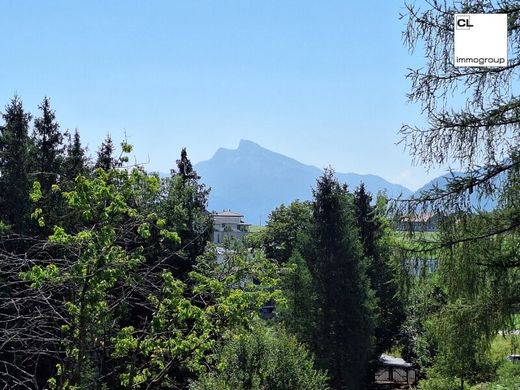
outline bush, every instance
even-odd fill
[[[280,327],[271,327],[258,323],[251,331],[234,336],[232,340],[222,348],[217,357],[217,369],[204,375],[196,382],[191,385],[191,390],[322,390],[328,389],[326,374],[314,368],[314,363],[310,354],[295,338]]]

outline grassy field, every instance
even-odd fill
[[[252,225],[249,227],[249,231],[252,233],[260,232],[261,231],[265,229],[267,227],[263,226],[256,225]]]

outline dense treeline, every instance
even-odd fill
[[[373,380],[373,369],[379,355],[398,344],[400,327],[404,319],[404,309],[397,296],[398,288],[394,280],[388,241],[392,239],[393,233],[385,219],[386,201],[381,197],[376,205],[362,184],[353,194],[337,181],[332,170],[327,169],[322,177],[318,179],[312,203],[296,201],[287,206],[282,205],[272,212],[266,227],[255,240],[257,245],[263,246],[267,255],[283,264],[288,264],[294,271],[283,279],[283,287],[288,303],[280,317],[289,330],[305,341],[316,355],[319,363],[329,374],[333,388],[362,389]]]
[[[12,388],[188,388],[212,388],[241,372],[244,377],[234,378],[233,387],[246,388],[362,388],[369,379],[369,362],[395,344],[400,312],[387,313],[385,300],[395,298],[388,266],[388,255],[381,246],[388,233],[380,206],[373,206],[363,186],[354,194],[338,183],[330,169],[317,182],[313,202],[281,206],[272,213],[267,227],[251,244],[258,249],[247,249],[230,242],[222,257],[209,242],[212,233],[211,216],[206,209],[208,193],[183,149],[170,178],[161,179],[127,163],[132,146],[123,141],[119,156],[109,135],[102,143],[93,159],[82,144],[79,131],[62,133],[47,97],[42,101],[37,118],[26,112],[19,97],[14,97],[5,109],[0,135],[2,235],[0,299],[3,385]],[[259,308],[269,302],[276,304],[276,316],[268,322],[259,322]],[[233,362],[233,348],[245,349],[244,361]],[[255,348],[274,349],[264,358],[256,355]],[[313,368],[314,361],[323,371]]]
[[[4,389],[36,389],[211,388],[213,381],[239,369],[225,364],[232,358],[231,346],[242,348],[239,340],[247,340],[245,347],[268,344],[276,361],[253,359],[247,374],[255,379],[235,378],[234,388],[268,388],[308,389],[327,389],[327,375],[314,368],[314,360],[302,344],[280,326],[260,322],[260,308],[267,302],[275,302],[282,308],[284,300],[279,279],[283,272],[275,262],[266,259],[262,252],[247,250],[236,243],[221,256],[209,242],[212,232],[212,218],[206,209],[208,193],[183,149],[170,177],[163,179],[127,162],[133,146],[122,142],[119,156],[110,135],[103,141],[94,159],[87,155],[78,131],[62,133],[47,97],[39,107],[40,115],[34,119],[25,111],[20,97],[14,97],[3,112],[4,123],[0,128],[1,243],[0,250],[0,383]]]
[[[398,233],[388,216],[389,204],[383,195],[373,199],[363,185],[352,191],[338,181],[330,168],[317,180],[312,200],[282,205],[271,212],[265,229],[249,235],[245,242],[230,241],[218,250],[211,242],[212,218],[206,207],[209,193],[190,163],[186,149],[182,149],[169,178],[162,178],[128,162],[132,147],[124,140],[118,149],[108,135],[93,157],[89,156],[78,131],[62,132],[48,98],[44,99],[35,118],[24,109],[21,99],[15,96],[3,111],[0,142],[0,385],[10,389],[328,389],[364,389],[372,383],[380,354],[396,352],[417,366],[423,389],[453,389],[484,382],[500,384],[518,383],[518,369],[492,356],[492,343],[499,331],[518,328],[519,296],[518,231],[509,225],[518,218],[519,169],[510,169],[497,193],[498,207],[492,212],[440,209],[439,233]],[[406,212],[411,214],[417,204],[428,204],[424,200],[405,200]],[[260,314],[265,305],[276,308],[268,319]]]

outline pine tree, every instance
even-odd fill
[[[97,160],[94,168],[101,168],[107,171],[116,167],[120,165],[118,161],[113,156],[115,149],[113,142],[110,135],[107,135],[105,139],[101,145],[97,153]]]
[[[70,181],[74,180],[78,175],[85,174],[88,170],[88,159],[86,155],[86,150],[82,147],[80,135],[77,129],[76,129],[73,135],[67,132],[66,135],[68,139],[66,150],[66,155],[64,161],[63,168],[63,172],[66,178]]]
[[[389,255],[388,247],[384,245],[385,226],[382,218],[377,215],[376,205],[371,205],[372,198],[362,183],[354,193],[355,212],[364,256],[368,265],[367,272],[369,279],[377,300],[377,322],[375,330],[376,342],[374,350],[374,357],[378,357],[382,353],[390,349],[397,340],[401,325],[404,320],[404,308],[397,296],[398,289],[393,277],[391,268],[389,264]]]
[[[59,129],[58,123],[56,122],[55,113],[51,108],[49,98],[45,97],[39,108],[41,112],[41,117],[36,118],[34,122],[33,141],[35,145],[35,168],[37,171],[36,179],[40,182],[42,192],[44,196],[49,193],[52,185],[56,183],[61,170],[61,166],[63,159],[63,144],[62,146],[63,137]]]
[[[0,209],[2,217],[16,232],[23,233],[27,231],[29,224],[30,205],[29,198],[29,193],[31,186],[31,151],[33,146],[28,133],[31,115],[25,112],[21,100],[18,96],[14,96],[2,115],[5,124],[0,130]]]
[[[352,195],[348,193],[346,187],[339,184],[332,170],[328,169],[318,180],[314,194],[313,213],[314,227],[311,233],[312,242],[307,255],[311,271],[315,281],[320,309],[320,317],[318,321],[318,330],[314,344],[317,354],[328,371],[334,388],[361,389],[364,381],[367,365],[372,350],[374,322],[372,313],[373,299],[365,272],[362,250],[358,235],[353,207]]]

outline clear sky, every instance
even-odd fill
[[[403,0],[335,1],[244,0],[84,1],[60,0],[47,1],[0,0],[0,105],[2,110],[16,92],[20,95],[27,110],[36,113],[38,105],[45,95],[49,96],[62,129],[78,129],[93,153],[108,132],[118,142],[126,132],[140,162],[150,160],[147,169],[167,172],[185,145],[193,162],[210,159],[218,147],[236,148],[240,139],[248,139],[270,149],[319,167],[331,165],[339,172],[371,173],[415,189],[440,172],[411,166],[411,157],[396,142],[400,139],[397,133],[402,123],[422,123],[418,107],[407,104],[405,95],[410,83],[405,79],[406,69],[423,63],[419,54],[411,55],[403,45],[401,35],[404,25],[398,14],[404,11]]]

